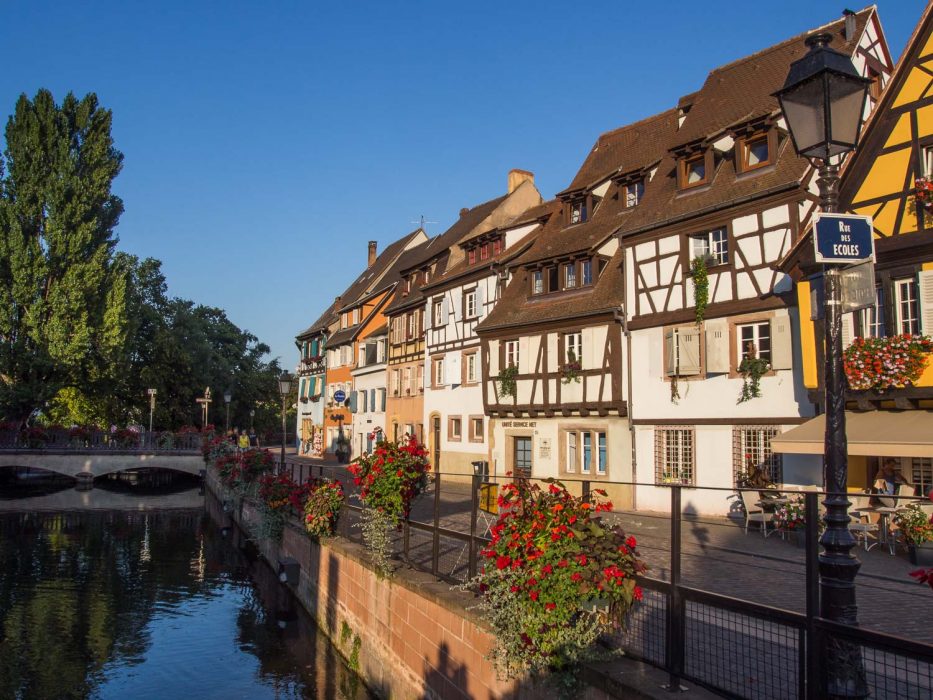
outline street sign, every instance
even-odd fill
[[[871,217],[863,216],[821,213],[815,215],[813,231],[815,262],[826,264],[850,264],[874,260],[874,237]]]
[[[870,261],[844,269],[840,272],[842,313],[847,313],[875,306],[877,302],[875,271],[874,263]]]
[[[333,398],[335,402],[339,403],[343,403],[346,399],[346,393],[342,390],[338,390],[334,392]]]
[[[157,390],[153,388],[149,388],[148,390],[147,388],[147,394],[151,396],[153,396],[157,394]]]

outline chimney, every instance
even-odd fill
[[[467,214],[470,210],[469,208],[461,208],[459,215],[461,218]]]
[[[856,13],[849,9],[844,9],[843,14],[845,20],[844,29],[844,37],[847,41],[852,39],[854,37],[856,29]]]
[[[341,295],[340,297],[339,295],[335,297],[334,306],[335,310],[339,310],[339,309],[341,305]]]
[[[377,241],[369,241],[368,246],[368,262],[367,267],[371,267],[376,260],[377,256]]]
[[[534,181],[534,175],[532,172],[520,169],[511,169],[508,174],[508,189],[507,193],[510,194],[520,186],[524,181],[530,181],[533,185]]]

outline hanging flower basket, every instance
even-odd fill
[[[891,388],[904,387],[915,383],[926,367],[930,354],[933,350],[933,341],[928,337],[906,334],[880,338],[856,338],[844,352],[844,366],[849,386],[854,390],[869,390],[884,391]]]
[[[929,213],[933,208],[933,183],[930,179],[921,177],[915,180],[914,195],[914,203],[918,212],[922,212]]]

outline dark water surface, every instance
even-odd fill
[[[207,514],[197,486],[147,489],[140,496],[124,485],[81,492],[71,488],[3,488],[0,497],[0,698],[63,698],[250,698],[368,698],[365,688],[251,546],[236,530],[223,533]]]

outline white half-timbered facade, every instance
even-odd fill
[[[685,507],[697,512],[722,513],[730,509],[728,495],[751,466],[765,471],[775,483],[784,482],[780,456],[771,452],[770,438],[814,415],[802,378],[796,302],[792,278],[775,268],[806,229],[817,202],[812,167],[796,155],[772,93],[782,85],[791,62],[803,56],[805,34],[712,71],[700,91],[682,98],[658,177],[649,182],[637,212],[618,232],[624,255],[627,341],[632,394],[629,409],[634,433],[634,478],[657,486],[638,487],[634,504],[644,510],[669,509],[670,491],[662,486],[672,483],[720,488],[685,493]],[[857,57],[864,75],[886,82],[891,66],[873,7],[818,29],[833,34],[833,48]],[[749,396],[755,374],[759,374],[759,397]],[[813,474],[806,483],[820,483],[821,475]]]

